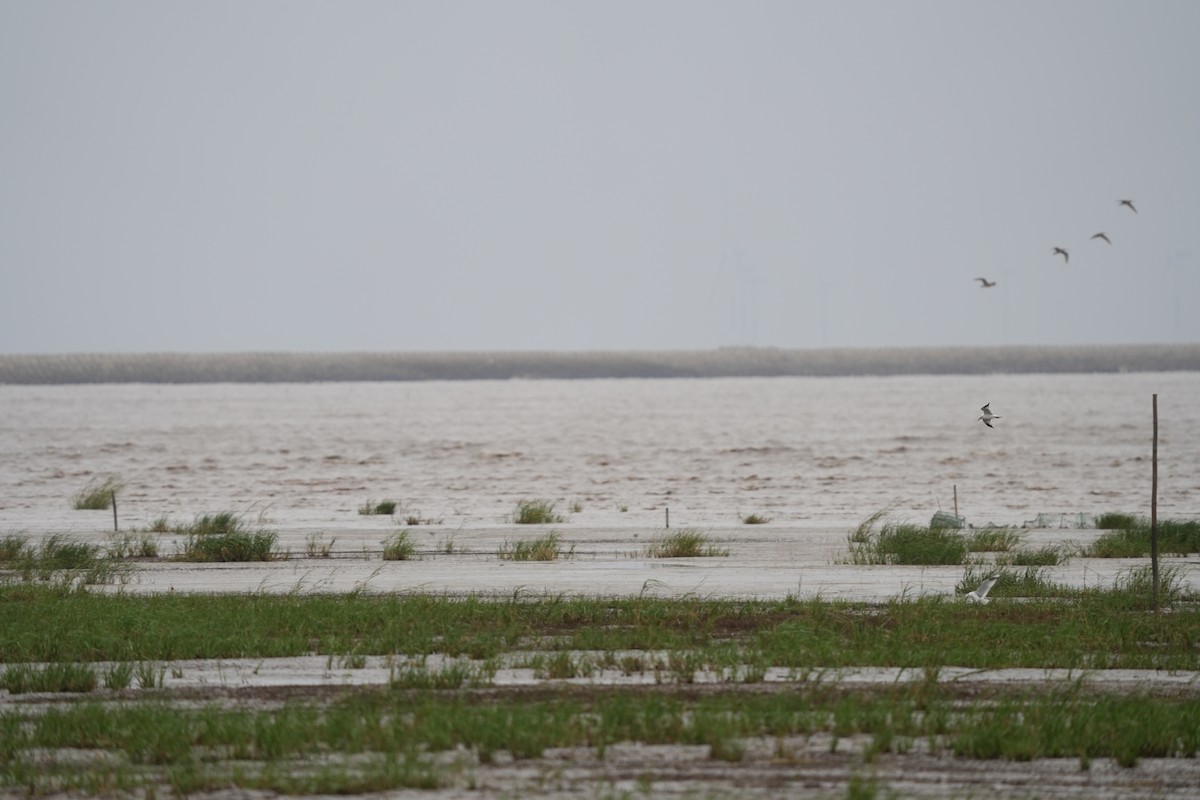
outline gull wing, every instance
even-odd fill
[[[984,580],[975,591],[975,594],[981,599],[985,598],[997,581],[1000,575],[993,575]]]

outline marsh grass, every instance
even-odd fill
[[[1056,546],[1046,546],[1035,550],[1020,548],[1003,553],[996,557],[995,564],[1002,566],[1020,566],[1031,567],[1056,566],[1065,563],[1068,557],[1063,548]]]
[[[497,554],[500,559],[514,561],[554,561],[561,557],[570,558],[574,555],[574,544],[564,553],[562,547],[561,535],[556,532],[551,532],[536,539],[510,542],[506,541],[501,547]]]
[[[465,750],[487,765],[502,751],[519,761],[542,757],[550,748],[593,748],[602,758],[606,747],[620,741],[651,745],[706,745],[713,760],[741,761],[750,738],[773,737],[869,737],[871,753],[904,753],[916,739],[927,741],[934,754],[986,760],[1080,759],[1081,764],[1103,757],[1131,767],[1143,758],[1194,758],[1200,748],[1200,705],[1168,697],[1095,695],[1069,685],[1046,692],[987,689],[975,700],[967,700],[937,683],[846,691],[817,686],[770,694],[722,690],[691,693],[648,693],[640,689],[579,690],[555,695],[493,694],[486,701],[454,690],[455,679],[427,686],[417,683],[384,690],[348,692],[324,705],[291,703],[276,707],[83,702],[35,710],[21,709],[4,718],[5,757],[0,763],[4,783],[40,795],[62,790],[68,767],[35,763],[24,754],[67,749],[104,749],[121,757],[93,762],[99,785],[152,789],[161,780],[180,795],[245,787],[299,794],[354,794],[407,786],[436,787],[454,776],[455,766],[438,766],[415,755]],[[375,754],[392,754],[394,770],[378,770]]]
[[[84,693],[93,691],[97,685],[97,675],[90,665],[73,663],[51,663],[41,667],[26,665],[15,665],[7,667],[0,676],[0,685],[13,694],[36,692],[73,693]]]
[[[857,565],[960,565],[965,563],[968,547],[968,539],[953,529],[941,527],[930,528],[904,523],[887,522],[877,532],[874,527],[882,517],[877,514],[870,517],[853,533],[848,537],[850,548],[850,563]]]
[[[388,685],[394,689],[439,690],[455,690],[465,688],[482,688],[493,684],[496,668],[495,663],[487,662],[477,664],[467,660],[453,660],[442,664],[439,668],[431,670],[423,663],[415,666],[401,667],[392,667]]]
[[[105,687],[111,690],[122,690],[128,688],[132,682],[134,671],[133,665],[128,662],[119,662],[112,665],[104,672],[103,679],[103,683]]]
[[[158,554],[158,541],[156,537],[147,532],[122,532],[109,534],[107,549],[109,557],[118,559],[141,558],[145,559],[156,558]]]
[[[412,539],[410,531],[406,530],[401,530],[390,535],[383,543],[383,561],[401,561],[413,559],[416,553],[416,546]]]
[[[397,519],[397,524],[412,527],[423,525],[440,525],[444,523],[444,518],[436,518],[426,517],[417,512],[413,512],[404,516],[403,520]]]
[[[852,666],[906,666],[935,663],[982,668],[1095,666],[1200,670],[1200,607],[1166,575],[1164,596],[1173,603],[1172,614],[1143,614],[1148,595],[1136,586],[1069,589],[1054,585],[1045,568],[1000,568],[1005,576],[992,592],[997,601],[982,607],[939,596],[897,600],[880,606],[816,600],[739,601],[718,599],[521,597],[494,598],[405,595],[159,595],[150,600],[143,596],[73,591],[36,583],[0,585],[0,605],[9,611],[4,624],[4,659],[12,663],[123,661],[163,663],[198,658],[258,658],[321,654],[393,655],[400,641],[407,656],[438,653],[451,658],[493,659],[514,651],[633,654],[628,664],[652,670],[656,653],[675,653],[673,664],[689,658],[721,670],[743,663],[804,671]],[[976,564],[968,567],[959,591],[973,590],[985,574]],[[1002,602],[1007,597],[1026,597],[1023,602]],[[1159,642],[1151,649],[1138,643]]]
[[[1023,537],[1019,531],[1003,528],[985,528],[972,531],[967,537],[967,548],[971,553],[986,552],[1010,552],[1020,547]]]
[[[152,520],[147,528],[147,532],[156,533],[168,533],[172,531],[169,518],[167,514],[162,514]]]
[[[1133,558],[1149,555],[1151,542],[1150,523],[1148,519],[1121,514],[1107,514],[1097,518],[1097,527],[1105,531],[1089,546],[1083,549],[1083,556],[1105,558]],[[1161,520],[1158,524],[1158,545],[1160,554],[1170,554],[1183,556],[1200,551],[1200,520]]]
[[[563,516],[554,512],[555,503],[544,500],[520,500],[517,505],[512,518],[516,524],[557,524],[565,521]]]
[[[386,499],[379,502],[368,500],[357,510],[360,515],[382,515],[389,516],[394,514],[399,504],[395,501]]]
[[[1105,595],[1109,603],[1120,609],[1136,611],[1150,610],[1153,606],[1153,579],[1152,568],[1149,564],[1129,570],[1119,576],[1114,583],[1113,590]],[[1171,606],[1181,602],[1194,600],[1185,587],[1185,574],[1181,565],[1170,565],[1160,568],[1159,579],[1159,605]]]
[[[684,528],[671,533],[666,533],[659,536],[646,548],[646,556],[653,558],[727,557],[730,551],[713,543],[705,533],[695,528]]]
[[[177,526],[174,531],[186,537],[176,560],[195,562],[253,562],[275,560],[285,555],[276,550],[277,533],[263,528],[253,529],[244,523],[240,516],[229,512],[198,517],[190,526]]]
[[[0,562],[11,562],[19,560],[25,553],[28,546],[28,541],[26,537],[16,534],[9,534],[0,539]]]
[[[969,565],[965,571],[955,590],[958,595],[964,595],[976,589],[982,581],[991,575],[998,575],[999,578],[989,594],[990,599],[1011,597],[1030,598],[1063,598],[1078,597],[1081,591],[1054,582],[1043,567],[1039,565],[1028,565],[1021,569],[1014,569],[1012,565],[997,565],[996,566],[984,565]]]
[[[111,508],[113,495],[120,492],[125,485],[112,476],[99,481],[94,479],[72,498],[72,507],[77,510],[103,510]]]
[[[39,546],[31,546],[23,539],[12,537],[6,540],[5,551],[12,555],[12,559],[2,559],[10,570],[22,580],[28,582],[38,581],[69,586],[110,583],[126,572],[111,559],[105,557],[100,546],[81,542],[74,538],[63,534],[52,534],[44,538]]]
[[[741,518],[744,525],[753,525],[766,524],[771,522],[771,518],[757,513],[751,513]]]
[[[326,542],[324,532],[316,532],[307,535],[305,541],[305,552],[308,558],[331,558],[333,547],[336,542],[336,536]]]

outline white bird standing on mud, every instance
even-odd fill
[[[977,603],[985,604],[989,602],[987,595],[999,578],[999,575],[992,575],[987,578],[974,590],[966,594],[965,598],[969,601]]]
[[[982,421],[988,428],[993,428],[990,420],[1002,418],[1000,415],[995,415],[989,410],[990,402],[981,407],[982,414],[978,419]]]

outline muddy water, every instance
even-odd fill
[[[502,524],[520,498],[545,498],[595,514],[673,515],[678,522],[721,523],[753,511],[790,525],[829,527],[852,525],[879,508],[892,507],[895,515],[924,521],[936,507],[951,508],[956,486],[960,512],[976,523],[1020,524],[1040,512],[1068,514],[1147,510],[1150,486],[1151,394],[1160,394],[1160,513],[1175,517],[1200,512],[1200,373],[1133,374],[938,377],[706,379],[388,383],[0,386],[0,529],[67,512],[69,498],[92,479],[115,474],[125,485],[121,511],[132,519],[263,508],[281,522],[322,524],[345,517],[368,499],[392,498],[422,517],[469,525]],[[976,419],[984,401],[1001,417],[990,431]]]

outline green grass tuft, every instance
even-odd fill
[[[191,526],[178,526],[174,531],[186,536],[181,553],[177,556],[178,560],[196,562],[242,562],[273,561],[281,555],[276,551],[277,535],[274,531],[262,529],[253,530],[246,526],[238,515],[228,512],[224,512],[214,515],[205,515],[196,519]]]
[[[77,510],[103,510],[111,508],[113,494],[120,492],[123,488],[123,484],[114,478],[110,477],[99,482],[92,480],[78,493],[72,499],[72,506]]]
[[[756,513],[752,513],[743,517],[742,520],[743,524],[752,525],[766,524],[771,522],[771,518]]]
[[[1003,566],[1056,566],[1066,562],[1067,554],[1061,547],[1053,546],[1046,546],[1037,550],[1017,549],[1002,554],[996,558],[996,564]]]
[[[1020,546],[1023,537],[1021,533],[1017,531],[1003,528],[986,528],[973,531],[968,535],[968,550],[973,553],[980,552],[1009,552]]]
[[[518,541],[510,543],[506,541],[497,554],[500,559],[515,561],[555,561],[562,555],[561,536],[556,532],[550,532],[544,536],[531,540]],[[564,556],[570,558],[574,552],[574,546]]]
[[[413,559],[416,549],[409,530],[402,530],[394,533],[384,540],[383,547],[383,560],[395,560],[400,561]]]
[[[336,542],[336,537],[326,541],[324,532],[317,532],[308,534],[305,541],[306,545],[305,551],[308,558],[331,558],[333,547]]]
[[[724,557],[729,555],[729,550],[718,546],[711,542],[708,536],[697,529],[685,529],[657,537],[646,550],[646,556],[656,558],[703,557]]]
[[[28,665],[16,665],[6,668],[0,676],[0,685],[13,694],[33,692],[91,692],[97,687],[97,675],[89,665],[62,662],[48,664],[41,668]]]
[[[384,500],[377,503],[373,501],[369,500],[358,509],[359,515],[393,515],[398,507],[398,502],[391,500]]]
[[[136,558],[156,558],[158,554],[158,542],[156,538],[148,533],[125,532],[110,534],[109,538],[108,553],[111,558],[121,559]]]
[[[24,581],[59,581],[65,585],[82,584],[97,584],[111,582],[121,571],[111,559],[103,557],[101,546],[84,543],[63,534],[53,534],[44,538],[39,548],[30,546],[22,539],[8,537],[4,549],[13,555],[13,559],[2,559]]]
[[[1087,557],[1116,558],[1134,558],[1149,555],[1151,542],[1151,528],[1149,519],[1117,514],[1107,514],[1097,519],[1097,527],[1106,530],[1092,544],[1084,549],[1082,554]],[[1200,520],[1161,520],[1158,524],[1158,544],[1160,554],[1169,554],[1183,556],[1200,551]]]
[[[564,522],[564,516],[554,513],[555,503],[544,500],[520,500],[513,516],[513,521],[518,524],[552,524]]]
[[[25,553],[28,546],[28,542],[26,538],[22,536],[14,534],[9,534],[0,540],[0,562],[11,562],[19,560]]]
[[[903,523],[887,523],[876,533],[874,526],[882,516],[877,514],[868,518],[849,538],[852,565],[869,565],[899,564],[906,565],[960,565],[965,563],[969,542],[966,537],[950,528],[931,528]]]

